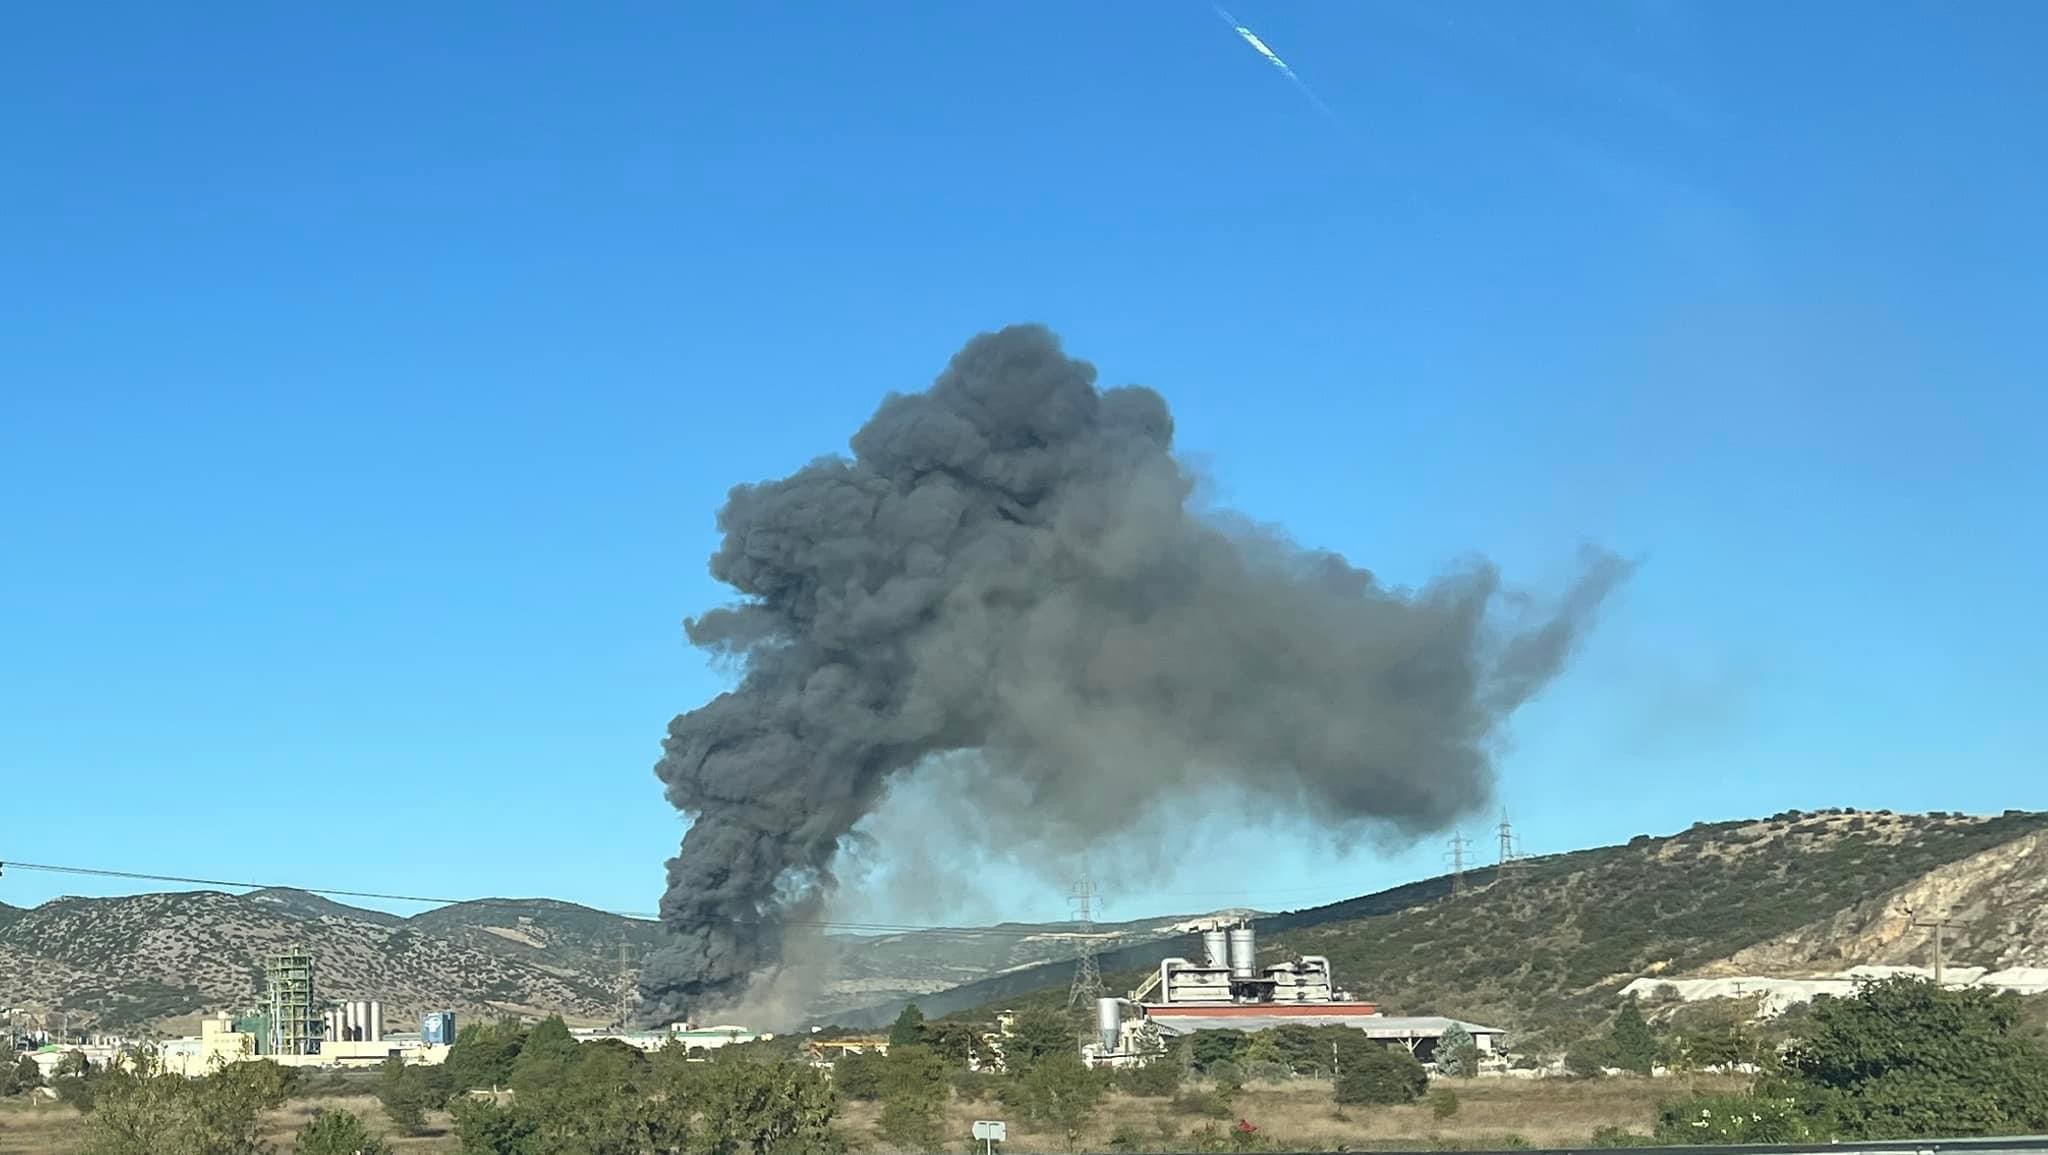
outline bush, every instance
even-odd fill
[[[1420,1098],[1427,1089],[1428,1076],[1421,1064],[1402,1047],[1377,1047],[1353,1057],[1336,1079],[1335,1096],[1337,1103],[1384,1105],[1410,1103]]]
[[[297,1134],[295,1146],[296,1155],[386,1155],[388,1148],[380,1139],[371,1134],[360,1118],[349,1112],[321,1110]]]
[[[1440,1120],[1448,1119],[1455,1116],[1460,1108],[1460,1102],[1456,1093],[1446,1089],[1440,1089],[1430,1093],[1429,1100],[1433,1117]]]
[[[885,1059],[881,1056],[865,1053],[850,1053],[842,1056],[832,1064],[831,1079],[839,1094],[849,1099],[861,1101],[874,1101],[882,1095]]]
[[[395,1056],[388,1059],[380,1066],[377,1096],[388,1118],[405,1135],[418,1135],[423,1131],[426,1111],[435,1104],[422,1068],[408,1066]]]
[[[1231,1099],[1211,1091],[1187,1090],[1176,1095],[1170,1103],[1175,1114],[1189,1114],[1218,1119],[1226,1119],[1232,1115]]]
[[[1168,1055],[1142,1066],[1119,1069],[1115,1075],[1116,1086],[1125,1093],[1136,1097],[1157,1098],[1171,1098],[1179,1091],[1183,1078],[1182,1066]]]
[[[1237,1062],[1226,1060],[1220,1060],[1209,1064],[1206,1073],[1218,1092],[1226,1096],[1234,1096],[1242,1090],[1245,1079],[1243,1068]]]
[[[1809,1114],[1805,1104],[1792,1097],[1768,1097],[1745,1094],[1697,1094],[1667,1105],[1660,1112],[1654,1139],[1666,1144],[1762,1143],[1788,1143],[1828,1138],[1828,1129]]]
[[[1591,1146],[1598,1148],[1618,1148],[1648,1146],[1653,1144],[1654,1140],[1650,1137],[1638,1134],[1621,1127],[1611,1126],[1604,1126],[1595,1130],[1591,1137]]]
[[[882,1096],[883,1106],[877,1128],[882,1137],[899,1147],[927,1150],[937,1147],[942,1142],[947,1086],[943,1062],[930,1048],[921,1044],[898,1046],[893,1045],[885,1061]]]

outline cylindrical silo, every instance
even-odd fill
[[[1220,928],[1202,931],[1202,942],[1205,966],[1212,969],[1221,969],[1230,966],[1229,961],[1226,932]]]
[[[1121,1029],[1121,1008],[1119,1000],[1105,997],[1097,999],[1098,1025],[1098,1033],[1103,1053],[1108,1054],[1116,1051]]]
[[[367,1000],[356,1000],[354,1004],[355,1008],[357,1029],[355,1038],[359,1041],[364,1041],[368,1040],[369,1014],[369,1009]]]
[[[1228,958],[1232,979],[1237,980],[1248,980],[1256,978],[1256,947],[1253,929],[1249,925],[1229,929],[1228,934]]]
[[[383,1041],[383,1026],[381,1001],[370,1001],[369,1006],[368,1028],[366,1037],[368,1041],[375,1042]]]

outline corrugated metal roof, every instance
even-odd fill
[[[1473,1035],[1503,1035],[1504,1030],[1440,1016],[1369,1016],[1347,1015],[1308,1016],[1300,1015],[1272,1016],[1207,1016],[1176,1014],[1169,1017],[1154,1017],[1150,1019],[1163,1035],[1180,1035],[1202,1030],[1234,1029],[1254,1032],[1288,1025],[1309,1026],[1341,1026],[1358,1030],[1374,1038],[1398,1039],[1411,1037],[1438,1038],[1455,1023]]]

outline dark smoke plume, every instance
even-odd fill
[[[669,870],[661,911],[675,938],[642,971],[646,1005],[656,1017],[737,1001],[750,979],[779,965],[786,928],[817,910],[843,839],[882,799],[890,779],[940,752],[975,751],[989,772],[1021,786],[1043,827],[1117,829],[1163,792],[1226,783],[1333,827],[1374,825],[1413,835],[1441,828],[1491,796],[1488,740],[1504,717],[1551,680],[1627,564],[1599,552],[1549,617],[1502,632],[1497,573],[1480,563],[1415,592],[1388,590],[1335,554],[1302,551],[1274,533],[1203,516],[1191,506],[1192,478],[1171,454],[1173,421],[1161,397],[1142,387],[1097,390],[1092,366],[1066,357],[1050,331],[1025,325],[975,337],[925,393],[890,396],[852,440],[853,459],[825,458],[780,481],[735,487],[718,519],[724,538],[710,571],[745,599],[687,622],[691,642],[742,663],[739,688],[673,720],[657,770],[671,802],[694,819]]]

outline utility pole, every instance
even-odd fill
[[[619,950],[619,1028],[622,1033],[630,1027],[630,1006],[633,987],[629,977],[630,957],[630,942],[622,938]]]
[[[1454,898],[1462,895],[1465,891],[1464,876],[1467,849],[1471,843],[1460,833],[1454,833],[1449,843],[1449,848],[1446,854],[1451,863],[1451,893]]]
[[[1942,987],[1944,976],[1944,941],[1945,931],[1954,925],[1951,917],[1945,913],[1936,917],[1920,920],[1913,920],[1912,916],[1916,913],[1912,908],[1904,908],[1912,927],[1932,930],[1933,960],[1933,981],[1937,987]]]
[[[1104,989],[1096,956],[1093,916],[1094,903],[1097,895],[1084,860],[1081,877],[1075,882],[1069,898],[1079,938],[1079,951],[1068,1005],[1069,1009],[1082,1001],[1103,997]]]

